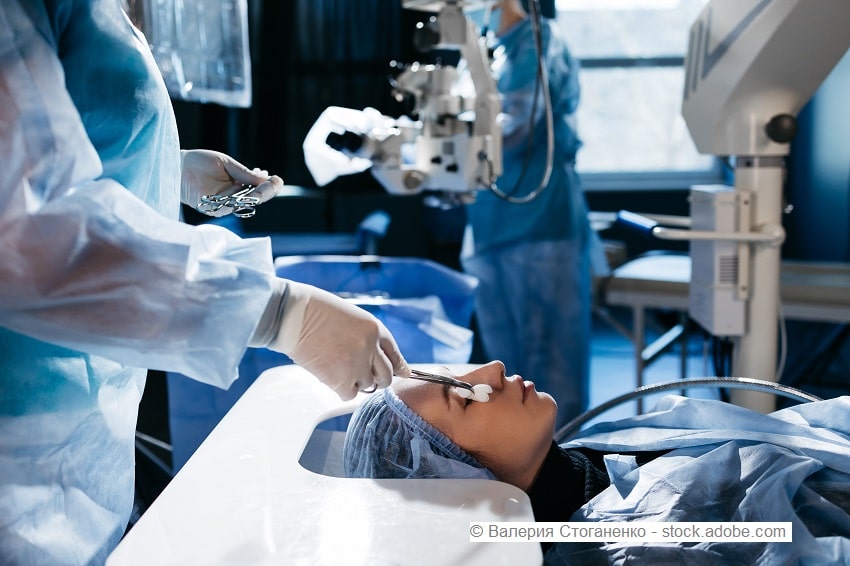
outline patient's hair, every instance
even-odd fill
[[[494,478],[491,472],[472,455],[458,446],[453,441],[422,418],[405,404],[390,387],[380,391],[359,406],[352,416],[346,434],[343,452],[345,474],[349,477],[386,478]]]

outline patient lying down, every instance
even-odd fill
[[[355,414],[348,429],[344,452],[345,472],[351,477],[394,478],[495,478],[518,487],[530,494],[537,521],[568,521],[573,512],[610,484],[603,462],[604,452],[584,449],[562,449],[553,442],[556,404],[551,395],[536,391],[534,384],[517,376],[506,377],[502,362],[493,362],[462,376],[471,384],[488,383],[493,389],[489,402],[481,403],[462,398],[449,386],[411,380],[399,380],[389,389],[366,401]]]
[[[677,545],[569,544],[544,545],[547,563],[558,564],[598,560],[615,563],[638,560],[647,563],[686,560],[699,564],[746,563],[842,563],[850,553],[850,397],[799,406],[766,416],[718,401],[665,397],[653,413],[593,427],[582,438],[559,447],[553,440],[556,405],[552,397],[517,376],[505,377],[503,364],[494,361],[461,377],[470,384],[486,383],[494,389],[487,404],[464,399],[449,387],[402,378],[363,403],[351,418],[344,447],[344,466],[349,477],[390,478],[492,478],[512,484],[527,492],[537,521],[791,521],[794,543],[685,543]]]

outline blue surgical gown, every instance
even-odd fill
[[[543,50],[554,116],[554,162],[547,189],[528,204],[512,204],[487,191],[478,192],[476,202],[467,207],[468,224],[462,257],[463,269],[481,280],[476,299],[477,326],[488,357],[503,360],[508,371],[535,381],[541,390],[551,393],[559,405],[558,424],[563,424],[586,409],[588,394],[590,327],[590,288],[589,225],[583,193],[573,164],[580,144],[575,127],[575,113],[579,100],[578,65],[552,21],[541,21]],[[526,19],[506,31],[498,40],[493,66],[506,120],[502,125],[504,173],[496,182],[502,191],[521,198],[537,187],[545,171],[547,146],[542,89],[535,95],[537,59],[530,19]],[[537,97],[533,134],[528,124]],[[526,145],[531,134],[531,151]]]
[[[132,508],[134,476],[134,430],[147,368],[170,370],[225,388],[236,376],[236,368],[270,296],[274,276],[268,240],[241,240],[227,230],[212,226],[192,227],[179,222],[180,157],[176,124],[166,91],[143,37],[132,26],[118,0],[4,0],[0,5],[0,153],[4,167],[0,180],[0,564],[101,564],[124,532]]]

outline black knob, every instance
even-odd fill
[[[363,136],[350,131],[346,131],[341,134],[334,132],[329,133],[326,139],[326,144],[337,151],[354,153],[362,147],[363,143]]]
[[[768,138],[777,143],[789,143],[793,139],[797,132],[798,127],[796,118],[789,114],[778,114],[771,119],[767,124],[765,130]]]

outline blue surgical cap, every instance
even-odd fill
[[[347,476],[355,478],[477,478],[495,479],[491,472],[484,467],[472,456],[409,408],[389,387],[376,394],[360,405],[353,415],[348,427],[343,450],[344,468]]]

